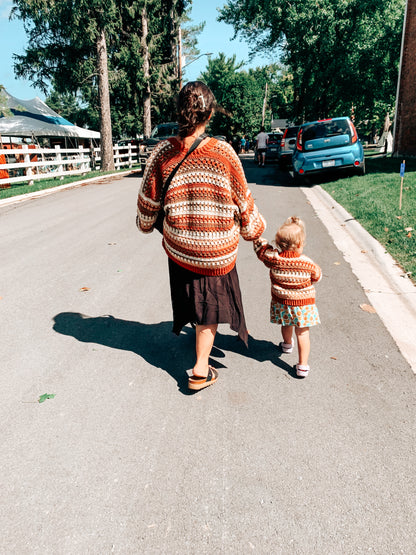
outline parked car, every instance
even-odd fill
[[[268,137],[268,141],[266,149],[266,161],[277,160],[279,155],[280,148],[280,144],[283,134],[276,132],[267,133]],[[254,159],[257,163],[257,146],[255,143],[254,152]]]
[[[296,138],[299,130],[299,126],[293,126],[285,129],[281,140],[279,154],[278,158],[279,164],[282,169],[292,165],[292,156],[294,151],[296,147]]]
[[[337,169],[351,169],[361,176],[365,173],[365,163],[363,146],[358,138],[357,132],[351,120],[347,117],[339,117],[309,122],[301,125],[297,135],[296,146],[292,159],[295,178],[302,178],[311,173],[324,172]]]
[[[268,133],[268,140],[266,152],[266,161],[277,160],[279,157],[280,146],[283,134],[276,132]]]
[[[140,163],[144,165],[146,164],[147,160],[154,148],[160,141],[176,135],[178,134],[178,124],[174,122],[169,122],[156,125],[152,131],[150,137],[142,142],[140,146]]]

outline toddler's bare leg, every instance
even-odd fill
[[[283,339],[283,342],[287,344],[291,344],[292,342],[292,336],[293,326],[281,326],[281,330]]]
[[[309,327],[301,328],[296,327],[295,330],[298,345],[299,363],[297,364],[307,366],[308,364],[308,359],[310,352],[310,346]]]

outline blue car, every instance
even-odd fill
[[[347,117],[338,117],[305,123],[300,126],[297,137],[295,150],[292,159],[295,179],[299,180],[312,173],[325,172],[332,170],[349,169],[360,175],[365,175],[365,163],[363,147],[359,139],[355,128],[351,120]]]

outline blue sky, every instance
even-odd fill
[[[213,53],[214,57],[223,52],[229,57],[236,53],[237,62],[246,62],[246,68],[259,66],[270,63],[270,59],[257,57],[248,64],[249,46],[237,39],[232,42],[233,30],[231,26],[216,21],[218,14],[218,9],[224,5],[226,1],[216,0],[193,0],[192,5],[191,18],[195,24],[206,22],[205,30],[198,37],[198,46],[201,53]],[[27,39],[22,23],[18,20],[9,21],[9,16],[12,5],[12,0],[0,0],[0,82],[10,94],[20,99],[28,99],[38,96],[44,101],[45,96],[41,91],[33,87],[29,81],[15,78],[13,68],[13,54],[23,54]],[[184,82],[197,79],[201,71],[206,68],[207,56],[203,56],[199,59],[194,61],[185,69]]]

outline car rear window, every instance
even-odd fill
[[[288,138],[292,138],[296,136],[298,132],[299,128],[298,126],[293,126],[295,127],[291,127],[287,128],[285,135],[285,139]]]
[[[171,125],[165,124],[167,125],[158,125],[153,131],[151,135],[151,137],[155,138],[160,137],[168,137],[176,135],[178,132],[178,125]]]
[[[274,142],[279,142],[281,139],[282,138],[282,134],[274,133],[269,133],[268,136],[268,140]]]
[[[331,120],[314,123],[310,125],[306,125],[303,129],[303,140],[305,144],[308,141],[339,135],[349,135],[351,138],[351,130],[348,121],[344,119],[345,120]]]

